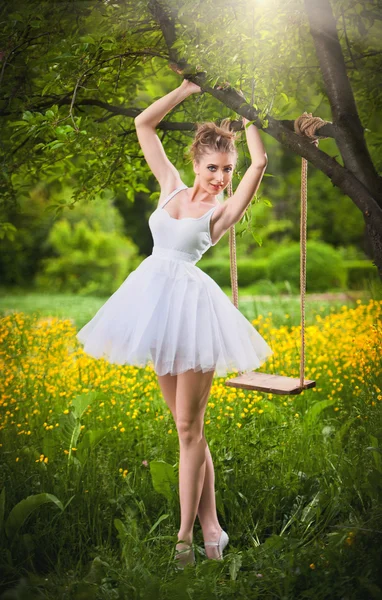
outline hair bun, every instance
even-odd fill
[[[236,133],[230,129],[231,120],[226,118],[221,121],[220,126],[212,122],[206,122],[198,125],[194,140],[191,146],[190,151],[193,160],[198,161],[203,154],[210,152],[233,152],[237,157],[237,151],[235,145]]]

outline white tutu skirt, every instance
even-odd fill
[[[104,358],[111,363],[141,367],[151,365],[157,375],[171,374],[176,375],[191,369],[204,372],[214,370],[219,377],[235,371],[250,371],[259,367],[273,352],[259,333],[231,302],[215,281],[193,263],[160,258],[150,255],[126,279],[95,315],[77,334],[77,339],[82,343],[85,353],[95,358]]]

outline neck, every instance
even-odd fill
[[[197,203],[211,202],[214,198],[214,195],[209,193],[203,188],[201,187],[199,177],[196,175],[193,186],[190,190],[190,202]]]

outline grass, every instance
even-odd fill
[[[215,378],[205,416],[206,435],[215,464],[217,505],[220,522],[231,538],[223,561],[206,561],[198,519],[195,528],[197,565],[180,574],[174,571],[173,556],[179,519],[178,473],[179,449],[176,430],[152,369],[108,364],[85,355],[75,340],[76,329],[94,314],[103,299],[31,295],[2,297],[0,326],[2,379],[0,383],[1,486],[0,503],[0,538],[1,598],[98,599],[252,598],[288,600],[362,600],[382,597],[380,567],[382,555],[382,420],[380,299],[352,299],[335,307],[327,300],[311,306],[307,328],[307,377],[317,380],[317,387],[296,397],[278,396],[225,387],[223,378]],[[254,298],[254,325],[277,352],[265,369],[295,375],[299,369],[298,324],[284,314],[294,315],[296,300],[275,298],[270,305]]]
[[[51,294],[17,289],[9,290],[2,288],[0,292],[0,314],[6,314],[11,311],[19,311],[29,314],[35,313],[41,316],[51,316],[59,318],[72,318],[78,329],[90,320],[107,299],[106,297],[88,296],[83,296],[76,294]],[[266,295],[251,295],[251,288],[244,288],[239,291],[239,309],[250,321],[262,314],[272,312],[273,322],[276,326],[281,326],[286,323],[291,326],[298,325],[300,321],[300,296],[291,294],[282,295],[277,293]],[[306,324],[313,323],[318,312],[323,316],[340,309],[344,305],[351,307],[356,305],[357,299],[361,298],[365,301],[371,298],[382,296],[380,288],[361,291],[333,293],[329,302],[325,300],[325,296],[319,297],[315,294],[306,296]],[[228,287],[222,289],[231,300],[231,291]]]

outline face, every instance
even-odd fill
[[[216,195],[226,188],[232,178],[234,168],[236,161],[236,155],[233,153],[213,152],[203,154],[200,158],[198,162],[194,161],[194,172],[199,178],[200,185],[212,195]]]

